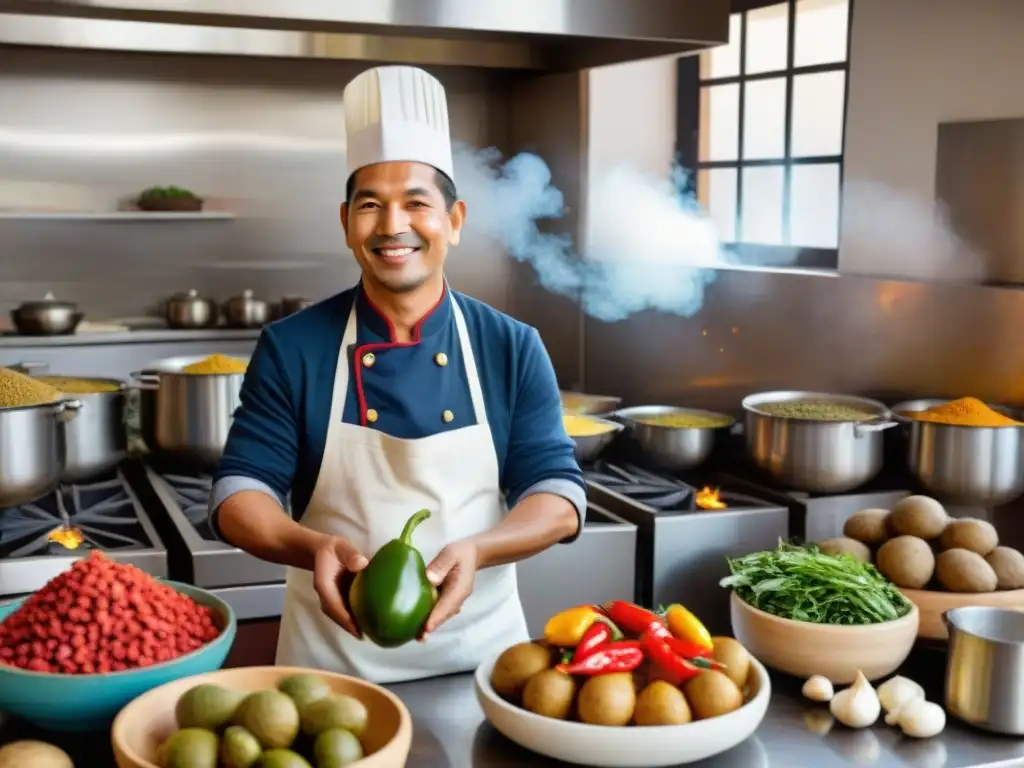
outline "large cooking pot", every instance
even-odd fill
[[[624,423],[643,454],[663,469],[676,472],[693,469],[702,464],[711,453],[718,438],[733,426],[734,420],[727,415],[704,410],[661,405],[631,407],[615,411],[611,417]],[[721,418],[723,422],[720,427],[680,427],[644,423],[643,418],[676,414]]]
[[[143,439],[151,452],[167,454],[209,470],[214,469],[222,454],[235,412],[240,403],[239,395],[244,373],[216,374],[188,374],[181,371],[186,365],[203,360],[204,355],[166,359],[132,375],[140,391],[140,423]]]
[[[802,391],[773,391],[750,395],[741,402],[745,412],[745,436],[747,448],[755,464],[781,483],[797,490],[818,493],[839,493],[859,487],[876,476],[883,465],[883,430],[896,426],[888,408],[881,402],[861,397]],[[823,402],[862,408],[875,414],[875,418],[867,421],[823,421],[773,415],[760,411],[758,407],[772,403],[801,401],[819,403]]]
[[[19,506],[47,495],[58,487],[65,469],[66,457],[66,445],[65,422],[73,418],[82,406],[76,398],[53,403],[0,409],[0,509]]]
[[[82,405],[77,417],[65,424],[66,461],[61,480],[66,483],[74,483],[100,475],[114,468],[127,456],[126,413],[127,391],[121,380],[95,377],[80,377],[51,373],[47,363],[25,362],[10,366],[46,381],[49,377],[70,378],[87,378],[92,381],[106,382],[117,387],[117,391],[90,393],[68,393]]]
[[[1024,426],[983,427],[943,424],[916,420],[902,415],[927,409],[949,401],[937,399],[921,399],[898,404],[892,409],[896,419],[905,425],[907,436],[907,457],[909,470],[925,490],[947,502],[968,505],[995,506],[1014,500],[1024,493]],[[1019,417],[1002,406],[991,406],[1015,418]]]

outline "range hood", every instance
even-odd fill
[[[427,65],[454,65],[541,71],[565,71],[700,50],[727,42],[730,0],[0,0],[0,44],[171,53],[340,59]]]

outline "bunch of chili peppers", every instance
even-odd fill
[[[725,669],[723,665],[709,658],[713,649],[710,634],[693,614],[680,605],[673,605],[659,614],[623,601],[613,601],[603,606],[579,606],[552,617],[545,628],[545,639],[553,645],[574,649],[557,669],[567,674],[588,676],[634,671],[647,659],[654,663],[662,677],[677,685],[696,676],[704,669]],[[636,639],[622,639],[625,633]]]

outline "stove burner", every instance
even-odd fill
[[[46,555],[64,555],[76,549],[101,549],[105,551],[146,549],[150,545],[137,517],[135,506],[120,477],[116,474],[109,479],[82,485],[64,486],[48,496],[35,502],[0,511],[0,558],[15,558]],[[66,546],[59,541],[60,533],[67,534],[69,544],[80,538],[76,546]]]
[[[584,471],[584,480],[596,483],[625,497],[659,511],[689,511],[693,509],[693,489],[685,483],[675,478],[656,474],[631,464],[618,465],[599,460],[589,469]]]
[[[166,473],[161,475],[170,489],[176,502],[190,523],[198,527],[205,525],[208,518],[208,505],[209,497],[212,487],[212,478],[204,475],[190,476]]]

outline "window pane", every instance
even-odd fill
[[[783,167],[756,167],[743,169],[743,185],[741,237],[742,242],[764,244],[783,244]]]
[[[788,48],[788,2],[748,12],[745,59],[745,73],[752,74],[786,69]]]
[[[849,0],[798,0],[796,8],[794,65],[800,67],[846,61],[847,50],[849,15]]]
[[[734,84],[701,88],[701,117],[699,135],[699,160],[704,161],[734,160],[738,157],[739,139],[739,84]]]
[[[701,170],[698,175],[698,198],[715,223],[719,237],[724,242],[735,242],[736,232],[737,186],[737,169],[731,168]]]
[[[702,79],[733,77],[740,74],[740,44],[742,24],[742,14],[731,14],[730,19],[728,44],[714,48],[700,55],[700,75]]]
[[[748,81],[745,87],[743,129],[743,159],[768,159],[783,158],[785,154],[785,132],[786,78],[774,78],[769,80]]]
[[[825,248],[838,248],[838,237],[840,176],[838,164],[815,164],[811,165],[796,165],[791,168],[790,242],[794,245]]]
[[[845,101],[845,71],[795,76],[793,80],[793,101],[791,147],[793,157],[803,157],[842,154],[842,147]]]

